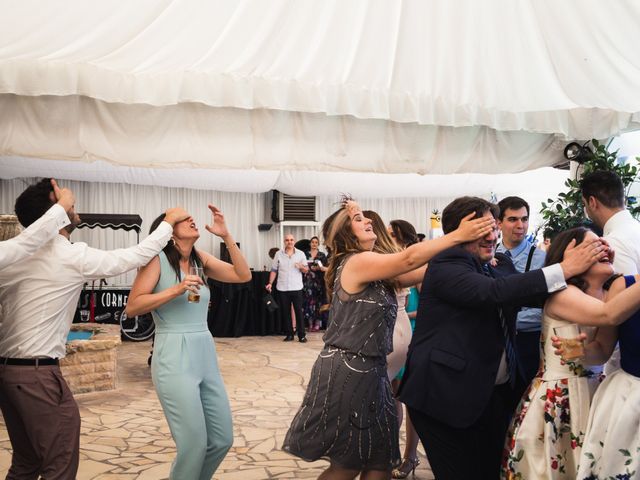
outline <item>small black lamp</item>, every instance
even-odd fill
[[[588,159],[593,155],[591,148],[586,145],[590,142],[588,141],[581,145],[576,142],[572,142],[567,145],[564,150],[564,156],[567,160],[574,161],[580,164],[584,163]]]

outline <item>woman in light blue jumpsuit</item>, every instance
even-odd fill
[[[214,342],[207,325],[207,313],[210,295],[204,277],[189,274],[189,266],[200,266],[208,277],[225,282],[245,282],[251,279],[249,267],[226,227],[222,213],[215,206],[209,205],[213,215],[213,224],[205,228],[225,240],[233,264],[228,264],[194,248],[199,232],[192,217],[175,225],[172,238],[163,251],[138,273],[130,294],[126,311],[131,316],[152,311],[156,325],[154,351],[152,365],[152,378],[177,448],[177,455],[172,465],[170,478],[177,480],[210,480],[233,443],[231,411],[223,382],[218,367]],[[198,303],[188,302],[188,294],[195,291],[201,295]],[[151,225],[152,232],[162,220],[161,216]]]

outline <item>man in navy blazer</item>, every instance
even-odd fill
[[[519,274],[507,256],[498,253],[496,267],[489,265],[495,254],[497,229],[479,240],[446,250],[431,260],[422,285],[415,329],[408,353],[407,366],[399,392],[399,399],[407,405],[410,417],[422,442],[437,480],[498,479],[502,450],[509,421],[518,399],[514,398],[517,370],[515,348],[515,318],[519,305],[540,305],[548,294],[566,287],[565,279],[583,272],[598,259],[602,248],[599,242],[566,250],[563,263]],[[475,197],[460,197],[444,208],[442,219],[444,233],[454,230],[466,215],[476,211],[476,217],[491,215],[497,219],[498,207],[483,199]]]

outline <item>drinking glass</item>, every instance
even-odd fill
[[[197,276],[202,279],[204,275],[203,272],[203,268],[199,266],[192,265],[189,269],[189,275]],[[195,291],[189,290],[188,295],[188,303],[199,303],[200,299],[200,295],[199,291]]]
[[[566,360],[575,360],[584,357],[584,351],[583,340],[579,338],[580,333],[581,333],[579,325],[573,324],[553,328],[554,334],[559,338],[562,345],[563,353],[562,358]]]

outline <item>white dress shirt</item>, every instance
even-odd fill
[[[567,285],[564,277],[564,273],[560,264],[556,263],[541,269],[544,275],[548,293],[553,293],[565,289]],[[503,351],[495,382],[496,386],[505,383],[509,380],[509,375],[505,352]]]
[[[279,250],[274,257],[272,267],[272,271],[277,272],[277,277],[276,288],[280,291],[294,291],[303,289],[303,279],[302,272],[294,265],[297,263],[307,266],[307,259],[305,254],[300,250],[294,248],[294,253],[290,256],[285,253],[284,249]]]
[[[629,211],[625,209],[611,216],[604,226],[603,231],[604,238],[608,241],[615,252],[613,266],[616,273],[620,273],[626,275],[630,275],[640,273],[640,223],[632,217]]]
[[[146,264],[166,245],[172,233],[172,227],[163,221],[157,229],[138,245],[125,249],[104,251],[88,247],[85,243],[73,243],[59,234],[30,257],[0,270],[0,303],[3,307],[3,317],[0,326],[0,357],[29,358],[42,357],[61,358],[65,356],[65,344],[81,290],[86,281],[118,275]]]
[[[14,238],[0,242],[0,270],[14,262],[17,262],[33,254],[43,245],[58,234],[59,230],[67,226],[70,222],[67,214],[63,207],[56,203],[41,217]]]
[[[640,273],[640,223],[632,217],[629,211],[625,208],[612,216],[605,224],[603,228],[603,236],[609,243],[615,252],[613,266],[616,273],[620,273],[624,275],[630,275]],[[611,357],[604,366],[604,373],[609,375],[620,367],[620,358],[619,349],[617,345]]]

